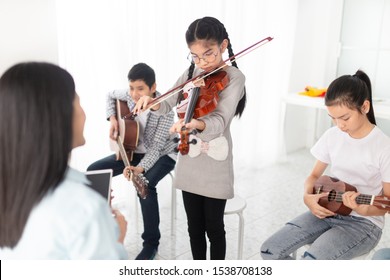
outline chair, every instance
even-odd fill
[[[244,221],[243,212],[246,207],[246,200],[237,195],[235,195],[233,199],[231,199],[227,200],[227,201],[224,214],[226,215],[237,214],[239,219],[238,241],[238,255],[237,259],[242,259],[243,251],[244,228]]]

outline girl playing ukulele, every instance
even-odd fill
[[[371,205],[357,204],[356,199],[359,194],[380,195],[390,196],[390,139],[376,125],[372,102],[372,96],[370,79],[364,72],[359,70],[353,75],[342,76],[332,82],[326,92],[325,103],[328,113],[335,125],[327,130],[324,134],[312,148],[311,152],[317,160],[311,173],[306,180],[304,186],[304,202],[310,211],[306,212],[289,222],[281,229],[266,240],[261,247],[261,256],[265,259],[291,259],[290,254],[306,244],[312,243],[309,249],[303,254],[302,259],[319,259],[324,260],[351,259],[370,252],[379,242],[384,224],[384,215],[387,211]],[[358,192],[348,191],[342,195],[342,203],[353,210],[349,215],[343,216],[332,212],[318,203],[320,198],[328,195],[329,193],[313,194],[313,186],[316,181],[324,172],[329,164],[332,176],[355,187]]]

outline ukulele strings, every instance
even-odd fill
[[[359,204],[371,204],[372,197],[371,195],[367,195],[361,194],[356,198],[356,202]],[[344,192],[333,192],[331,191],[328,197],[329,202],[330,201],[333,201],[342,202],[342,194],[343,196]]]

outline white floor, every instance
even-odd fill
[[[284,162],[260,169],[252,168],[236,172],[235,193],[246,199],[247,206],[244,212],[245,225],[244,234],[243,259],[260,260],[259,248],[263,241],[286,222],[307,209],[304,205],[302,199],[303,182],[313,165],[313,159],[308,150],[303,150],[290,154]],[[177,191],[177,217],[171,226],[171,181],[168,175],[158,186],[161,222],[160,227],[162,237],[160,241],[159,251],[156,259],[165,260],[179,259],[184,260],[192,259],[190,249],[184,210],[180,191]],[[113,205],[123,212],[128,222],[128,230],[125,243],[130,259],[134,259],[142,248],[142,241],[141,236],[143,227],[139,204],[135,196],[133,186],[118,175],[113,181],[114,197]],[[225,224],[227,235],[227,250],[226,259],[232,260],[237,259],[238,239],[238,215],[225,215]],[[368,259],[378,248],[390,247],[390,222],[387,216],[387,223],[380,242],[376,248],[369,254]]]

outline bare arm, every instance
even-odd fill
[[[319,199],[328,195],[328,193],[313,194],[313,187],[315,182],[323,173],[328,165],[318,160],[317,160],[314,166],[312,171],[305,181],[304,186],[304,202],[311,212],[317,217],[321,219],[326,217],[336,215],[333,212],[323,207],[318,204]]]
[[[386,214],[389,210],[390,209],[381,209],[375,206],[368,205],[362,204],[357,204],[356,202],[356,198],[361,194],[357,192],[347,192],[343,194],[343,204],[363,216],[382,216]],[[390,197],[390,183],[388,182],[382,182],[383,188],[383,194],[388,197]]]

